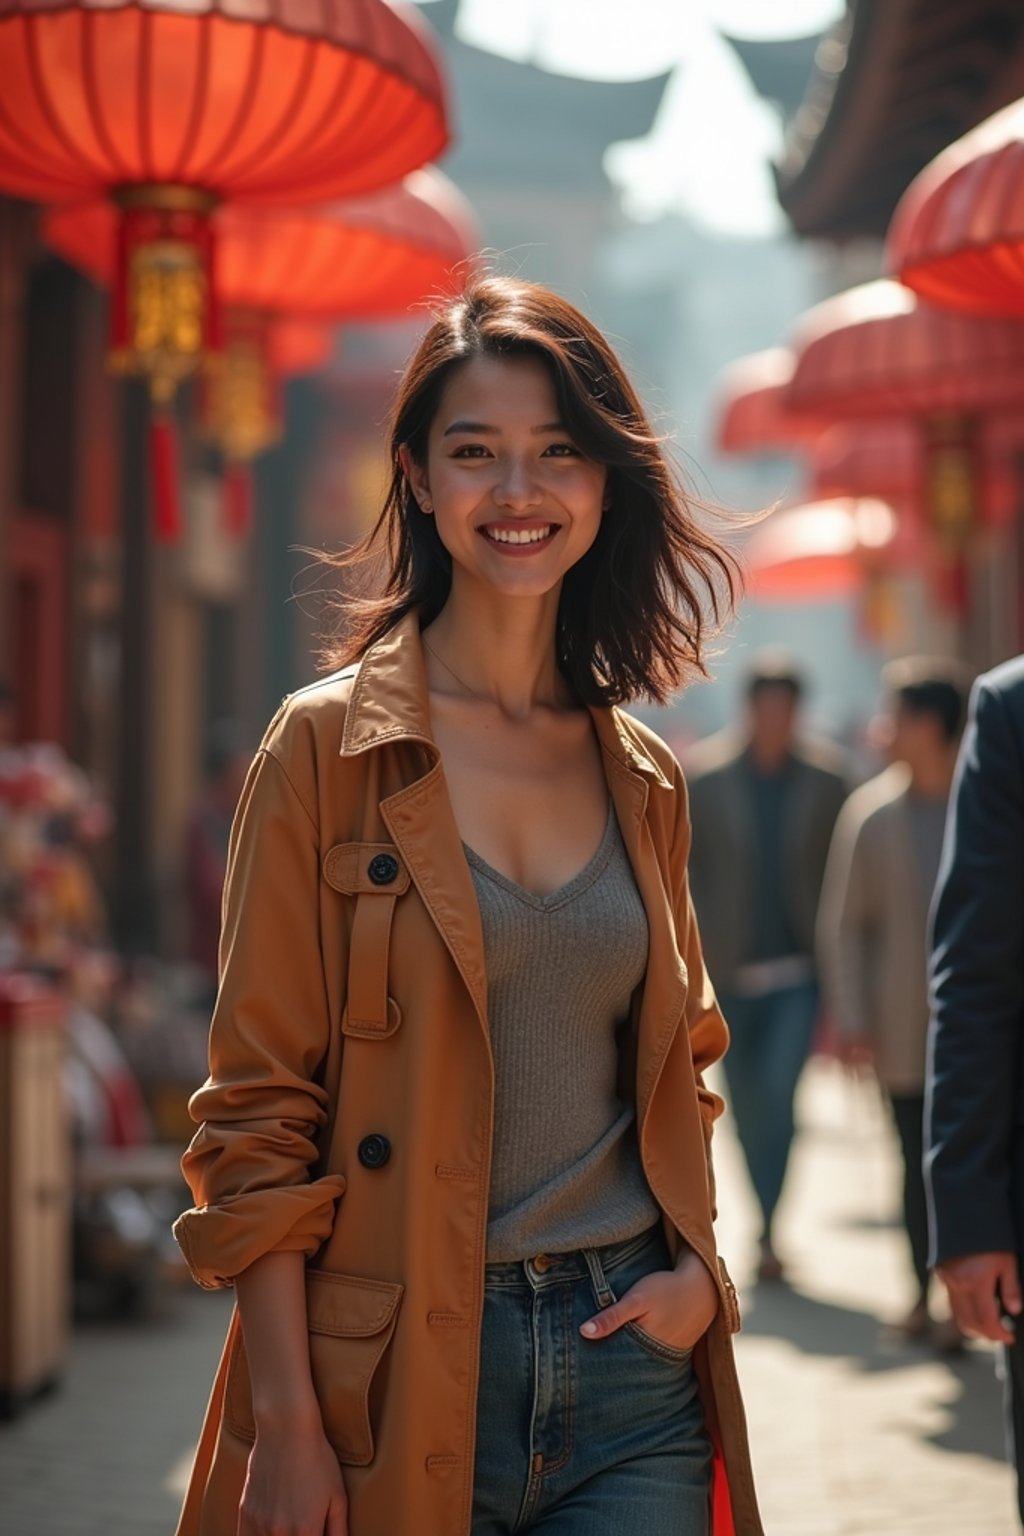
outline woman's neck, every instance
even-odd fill
[[[460,693],[493,703],[510,719],[525,719],[535,707],[563,708],[571,703],[570,692],[556,664],[557,590],[538,598],[509,598],[483,591],[462,592],[454,586],[447,603],[435,621],[424,630],[431,686],[442,692]]]

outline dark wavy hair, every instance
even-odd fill
[[[564,427],[581,453],[608,468],[608,504],[592,547],[564,576],[558,611],[556,642],[560,669],[581,702],[603,706],[643,696],[663,704],[691,672],[706,675],[707,605],[718,629],[735,605],[740,583],[736,557],[700,526],[619,360],[601,333],[572,304],[541,285],[497,275],[472,277],[462,294],[446,302],[417,348],[401,380],[389,421],[391,474],[383,509],[369,535],[353,548],[326,559],[341,571],[366,562],[385,571],[384,591],[372,597],[346,593],[339,601],[342,624],[321,655],[327,668],[347,665],[415,608],[426,627],[443,608],[451,587],[451,560],[437,532],[436,519],[420,512],[399,459],[403,444],[418,463],[425,463],[429,430],[452,371],[475,357],[534,357],[549,369]]]

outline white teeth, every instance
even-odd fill
[[[553,524],[544,528],[531,530],[497,529],[485,529],[486,536],[490,539],[497,542],[516,544],[523,544],[540,542],[551,534]]]

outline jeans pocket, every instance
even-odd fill
[[[649,1355],[661,1361],[676,1365],[688,1365],[692,1359],[693,1347],[680,1348],[669,1344],[644,1330],[636,1321],[628,1321],[622,1330],[631,1338]]]

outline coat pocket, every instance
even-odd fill
[[[307,1305],[311,1372],[327,1438],[342,1465],[367,1466],[374,1458],[374,1443],[370,1409],[370,1385],[393,1335],[404,1287],[400,1284],[313,1270],[307,1273]],[[231,1432],[250,1442],[255,1439],[250,1376],[240,1329],[226,1377],[224,1420]]]

